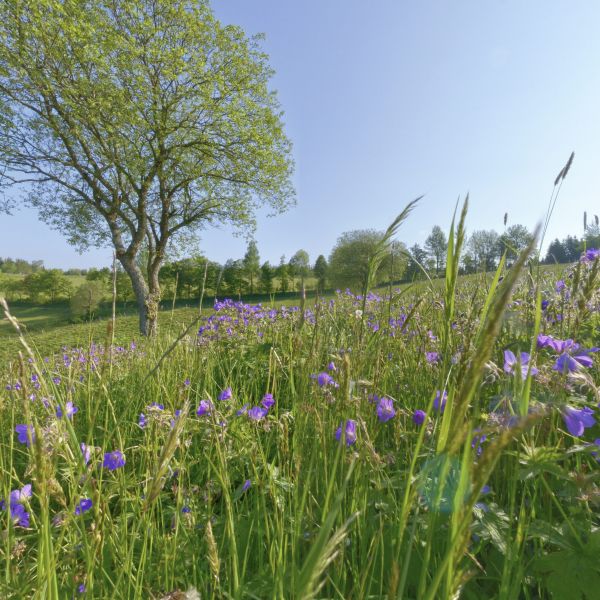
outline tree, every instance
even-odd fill
[[[328,265],[327,261],[323,255],[319,255],[316,260],[315,264],[313,268],[313,273],[317,280],[317,287],[318,291],[323,292],[326,286],[326,282],[328,274]]]
[[[289,287],[289,277],[288,266],[286,263],[284,254],[280,259],[280,263],[277,268],[276,273],[280,283],[280,291],[287,292]]]
[[[271,294],[273,290],[273,286],[274,272],[273,268],[267,260],[260,268],[260,278],[262,290],[267,294]]]
[[[383,232],[372,230],[355,230],[342,234],[338,239],[329,258],[329,278],[333,285],[339,288],[348,287],[361,292],[365,285],[368,272],[369,261],[377,245],[383,236]],[[393,271],[398,277],[402,274],[406,261],[400,262],[398,254],[398,245],[392,245],[390,252],[380,265],[375,280],[376,285],[381,283],[390,277],[392,260],[397,263]]]
[[[496,266],[496,261],[499,236],[497,232],[493,230],[477,230],[472,233],[468,242],[468,248],[473,257],[476,267],[485,271],[493,270]]]
[[[235,293],[239,296],[241,296],[246,286],[246,282],[244,279],[244,268],[242,260],[235,260],[229,259],[225,264],[223,272],[223,282],[228,292]]]
[[[289,262],[289,272],[292,278],[300,277],[301,281],[301,286],[304,287],[304,281],[310,272],[310,267],[309,256],[306,251],[301,249],[296,252],[291,258]]]
[[[445,265],[445,259],[447,252],[447,239],[445,234],[441,228],[437,225],[433,227],[432,231],[425,241],[425,247],[430,258],[432,259],[437,276]]]
[[[253,240],[249,242],[246,253],[243,260],[244,269],[246,277],[248,277],[250,281],[250,293],[254,294],[254,278],[259,274],[260,268],[260,258],[256,242]]]
[[[595,220],[590,224],[587,225],[585,232],[585,239],[587,248],[600,248],[600,226],[598,222],[598,216],[595,216]]]
[[[549,244],[544,262],[548,264],[559,263],[564,263],[568,262],[567,253],[565,247],[561,241],[556,239]]]
[[[254,210],[265,203],[277,212],[285,210],[293,200],[291,146],[284,132],[278,100],[268,86],[272,71],[257,38],[248,39],[239,27],[222,25],[213,15],[207,0],[98,0],[94,2],[57,2],[53,0],[6,0],[0,4],[0,167],[3,185],[24,184],[25,201],[38,209],[42,219],[66,234],[69,241],[80,247],[112,244],[118,260],[131,279],[138,306],[142,334],[155,334],[160,296],[159,273],[170,247],[184,232],[219,222],[230,223],[243,230],[253,230]],[[138,260],[143,250],[146,256],[142,266]]]
[[[410,281],[420,278],[423,272],[422,269],[425,268],[425,264],[427,257],[427,252],[416,243],[409,250],[409,255],[408,262],[405,274],[406,278]]]
[[[567,262],[574,262],[578,261],[581,255],[583,248],[582,249],[583,244],[577,237],[573,236],[567,236],[563,242],[563,245],[565,249],[567,260]]]
[[[72,291],[72,282],[58,269],[52,269],[34,272],[26,276],[23,281],[23,288],[28,297],[35,302],[40,301],[44,298],[53,302],[60,297],[69,297]]]
[[[77,288],[70,301],[71,312],[73,316],[78,319],[91,319],[93,315],[97,310],[105,294],[105,285],[99,280],[89,280]]]
[[[532,235],[525,226],[518,224],[509,227],[499,238],[499,246],[500,254],[506,253],[508,264],[511,264],[528,245],[532,239]]]

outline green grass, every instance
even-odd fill
[[[111,360],[102,348],[87,346],[90,339],[103,343],[107,321],[35,331],[28,337],[46,354],[75,338],[84,349],[31,363],[12,363],[0,386],[0,498],[32,482],[33,498],[24,500],[30,526],[11,523],[6,510],[0,514],[0,598],[67,598],[85,584],[89,598],[161,598],[171,592],[196,588],[202,598],[468,598],[591,600],[600,581],[598,528],[599,468],[589,443],[600,436],[597,425],[574,438],[561,416],[566,406],[596,408],[600,375],[596,359],[573,379],[552,369],[556,359],[551,349],[536,350],[536,330],[589,347],[600,345],[598,264],[585,266],[567,282],[570,298],[553,290],[558,271],[542,271],[540,282],[514,268],[491,277],[454,278],[450,266],[446,280],[403,288],[392,297],[363,301],[349,295],[324,300],[303,319],[288,307],[274,315],[234,306],[205,314],[220,326],[183,339],[165,356],[182,327],[194,318],[196,308],[162,312],[160,338],[117,351]],[[531,352],[538,374],[533,378],[503,372],[504,350]],[[125,345],[135,335],[136,315],[120,316],[116,330]],[[260,405],[265,393],[273,393],[275,404],[264,418],[253,421],[244,410]],[[395,415],[388,422],[379,421],[373,396],[392,398]],[[36,438],[29,448],[18,442],[15,425],[33,424]],[[102,467],[104,453],[121,450],[127,462],[113,471]],[[56,419],[55,406],[69,402],[79,407],[72,419]],[[436,389],[448,391],[444,412],[434,409]],[[326,372],[331,362],[333,383],[320,386],[313,375]],[[91,510],[77,516],[74,511],[82,499],[92,500]],[[412,420],[417,409],[428,414],[422,427]],[[337,442],[335,432],[341,425],[352,437]],[[551,302],[542,315],[535,291]],[[199,417],[195,410],[208,400],[213,410]],[[89,463],[82,460],[81,442],[90,447]],[[218,401],[219,393],[231,387],[231,399]],[[428,362],[425,352],[438,352],[438,361]]]

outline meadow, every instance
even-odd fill
[[[356,295],[346,290],[301,306],[216,302],[185,335],[181,335],[198,311],[191,308],[164,312],[158,340],[133,342],[133,316],[118,320],[115,346],[107,345],[106,322],[78,326],[81,345],[64,347],[38,353],[35,333],[20,340],[21,360],[13,345],[0,374],[0,452],[1,486],[0,597],[5,598],[413,598],[594,599],[600,586],[598,513],[600,432],[596,421],[599,393],[600,300],[598,251],[589,250],[580,262],[561,271],[528,265],[524,255],[509,267],[502,262],[495,274],[458,278],[459,249],[449,245],[446,279]]]

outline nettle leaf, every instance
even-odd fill
[[[475,505],[473,510],[475,519],[473,526],[473,533],[483,540],[490,541],[503,556],[506,552],[506,543],[510,520],[507,514],[503,511],[494,503],[488,505],[481,503]]]
[[[593,600],[598,597],[600,589],[600,563],[598,553],[600,542],[599,534],[597,531],[588,537],[587,543],[583,547],[566,549],[543,556],[535,560],[533,564],[533,571],[543,578],[547,589],[551,594],[553,600]]]
[[[519,476],[521,480],[526,480],[545,473],[550,473],[561,479],[569,479],[568,472],[561,467],[558,463],[559,460],[564,459],[564,452],[560,451],[555,448],[543,447],[536,447],[524,446],[522,454],[520,456],[521,469],[519,471]]]
[[[548,590],[552,595],[553,600],[593,600],[600,589],[600,572],[598,568],[598,559],[579,555],[568,549],[539,558],[534,564],[534,571],[545,579],[545,583]]]

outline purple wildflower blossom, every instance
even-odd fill
[[[20,443],[24,444],[28,447],[30,446],[31,442],[35,441],[35,431],[33,425],[19,424],[15,426],[15,431],[17,434],[17,438]]]
[[[263,396],[261,403],[264,408],[268,410],[275,404],[275,399],[274,399],[272,394],[268,393]]]
[[[513,352],[509,350],[504,350],[504,371],[510,374],[515,373],[519,362]],[[525,352],[521,352],[520,357],[520,364],[522,379],[526,379],[529,368],[530,355]],[[531,375],[534,376],[538,373],[538,369],[534,367],[531,367]]]
[[[393,406],[393,400],[389,398],[383,397],[379,401],[376,410],[377,416],[380,422],[384,423],[390,420],[395,416],[396,412]]]
[[[248,490],[251,486],[251,480],[249,479],[247,479],[244,483],[242,487],[242,492],[244,492]]]
[[[90,447],[85,444],[85,443],[81,442],[80,445],[80,449],[82,453],[84,460],[85,466],[89,463],[91,455],[91,452]]]
[[[426,414],[423,410],[417,409],[414,413],[412,418],[414,423],[419,426],[421,426],[425,421],[427,415]]]
[[[72,416],[78,412],[78,408],[70,401],[68,401],[65,406],[66,414],[67,418],[72,419]],[[63,413],[61,405],[57,405],[56,410],[56,414],[57,418],[63,418]]]
[[[570,434],[576,437],[581,436],[586,428],[590,428],[596,423],[593,410],[587,407],[580,409],[576,409],[570,406],[565,406],[562,412],[562,416],[565,424]]]
[[[115,450],[115,451],[104,454],[103,467],[109,470],[115,470],[125,465],[125,457],[120,450]]]
[[[205,416],[210,414],[212,410],[212,403],[208,400],[201,400],[197,409],[196,414],[200,417]]]
[[[320,387],[330,386],[337,387],[337,384],[333,378],[329,374],[325,372],[320,372],[316,377],[317,382]]]
[[[435,364],[439,362],[439,353],[437,352],[426,352],[425,354],[427,362],[430,364]]]
[[[438,390],[434,399],[433,405],[433,409],[438,412],[443,413],[444,411],[447,399],[447,392],[444,390],[443,394]],[[441,398],[441,403],[439,402]]]
[[[76,506],[74,511],[76,515],[80,515],[91,509],[93,504],[92,500],[87,498],[84,498],[80,500],[80,501]]]
[[[337,441],[341,441],[342,436],[347,446],[353,445],[356,441],[357,437],[356,430],[356,420],[348,419],[345,424],[342,423],[335,433],[335,437]],[[342,427],[344,427],[344,431],[342,433]]]
[[[218,400],[222,401],[231,399],[232,397],[232,391],[231,387],[227,387],[227,388],[221,391],[218,396]]]
[[[254,421],[259,421],[263,419],[267,415],[268,411],[266,408],[259,406],[255,406],[247,411],[248,418]]]
[[[147,421],[146,417],[144,413],[140,413],[138,421],[138,424],[141,429],[145,428]]]

